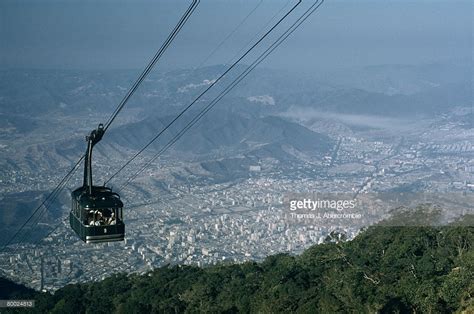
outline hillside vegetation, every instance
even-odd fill
[[[272,313],[278,312],[323,313],[345,312],[356,313],[435,313],[458,312],[472,313],[474,309],[474,227],[468,226],[433,227],[378,227],[369,227],[351,242],[328,243],[311,247],[298,257],[282,254],[268,257],[261,263],[250,262],[242,264],[221,265],[204,268],[185,266],[163,267],[143,276],[119,274],[100,282],[66,286],[53,294],[35,293],[36,312],[69,313],[85,312],[90,313],[165,313],[188,312],[225,313],[249,312]],[[26,291],[23,296],[31,296],[31,291]],[[16,292],[15,299],[23,294]]]

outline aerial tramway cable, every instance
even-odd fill
[[[104,127],[104,132],[108,129],[117,116],[145,78],[149,73],[157,62],[188,20],[200,2],[200,0],[193,0],[179,21],[163,44],[146,67],[135,83],[132,86],[110,117]],[[23,230],[26,226],[44,205],[45,209],[39,213],[38,217],[39,217],[34,225],[36,225],[41,218],[47,208],[47,203],[52,204],[64,187],[78,168],[80,163],[84,160],[85,156],[83,154],[73,167],[60,182],[56,187],[34,211],[9,240],[2,247],[1,251],[4,251]]]
[[[75,172],[84,158],[83,155],[76,163],[73,168],[69,171],[56,187],[43,201],[33,212],[25,222],[21,226],[2,248],[1,252],[6,249],[21,232],[36,214],[43,206],[46,208],[52,203],[59,194],[71,177]],[[44,211],[37,216],[41,218],[44,213]],[[35,225],[38,223],[39,219],[36,219]],[[25,233],[24,235],[23,237],[25,237]]]
[[[262,62],[277,48],[308,18],[324,3],[324,0],[316,0],[316,2],[312,5],[270,46],[243,72],[223,91],[197,115],[178,133],[156,154],[138,171],[127,180],[118,190],[121,191],[154,161],[173,145],[195,124],[210,110],[226,95],[248,75],[254,69]]]
[[[108,183],[119,173],[126,167],[161,136],[168,129],[186,112],[205,94],[214,86],[227,74],[243,59],[256,47],[279,25],[301,4],[302,0],[298,0],[298,2],[282,17],[256,42],[237,60],[215,80],[196,98],[187,106],[170,122],[154,137],[141,149],[130,159],[121,167],[106,181],[105,181],[104,185]]]
[[[201,68],[208,60],[214,56],[214,55],[224,44],[250,17],[261,5],[263,2],[263,0],[260,0],[257,4],[244,18],[224,39],[214,48],[208,56],[204,58],[201,62],[195,69]]]
[[[157,52],[141,74],[122,100],[114,112],[104,126],[104,132],[106,132],[109,127],[123,108],[130,98],[135,92],[146,77],[153,68],[156,63],[161,57],[165,51],[169,46],[181,29],[187,21],[196,8],[200,1],[201,0],[193,0],[193,1],[178,23],[168,37],[161,47]]]
[[[290,4],[291,0],[287,0],[287,2],[267,21],[264,26],[260,28],[258,32],[256,32],[254,36],[238,51],[234,54],[232,58],[230,58],[228,64],[232,64],[232,60],[235,60],[245,48],[249,46],[258,36],[258,35],[262,33],[279,14]]]

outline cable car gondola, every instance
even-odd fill
[[[90,135],[86,137],[88,144],[85,157],[83,186],[78,188],[72,192],[72,208],[70,214],[70,225],[80,239],[87,243],[91,243],[120,241],[124,240],[125,228],[123,221],[123,204],[118,194],[113,192],[110,188],[103,186],[93,186],[92,179],[92,148],[101,140],[104,133],[104,127],[101,123],[97,129],[92,131]]]

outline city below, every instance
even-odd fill
[[[327,238],[334,230],[351,240],[361,229],[389,216],[388,211],[401,206],[393,202],[382,211],[382,204],[375,202],[356,219],[308,219],[309,215],[293,216],[287,201],[294,194],[314,193],[351,194],[355,199],[378,193],[418,193],[419,199],[405,206],[412,208],[423,205],[449,210],[444,213],[445,223],[459,215],[473,213],[472,202],[474,163],[473,131],[455,121],[467,113],[460,110],[430,121],[429,126],[410,134],[406,132],[399,136],[388,136],[383,139],[373,130],[346,133],[340,130],[327,130],[335,145],[325,156],[292,163],[265,156],[247,167],[247,173],[237,178],[216,180],[216,175],[202,168],[202,162],[181,160],[168,156],[161,158],[121,191],[126,227],[126,241],[101,244],[83,244],[70,229],[67,217],[70,203],[64,203],[59,211],[62,215],[43,225],[44,230],[50,231],[59,223],[59,227],[37,244],[24,243],[13,245],[0,254],[0,269],[3,276],[39,290],[53,291],[67,284],[101,280],[115,273],[145,273],[154,268],[167,265],[182,264],[201,266],[230,262],[259,261],[272,254],[283,253],[297,254],[312,245],[335,239]],[[34,187],[39,191],[49,190],[62,177],[60,169],[44,179],[18,170],[4,174],[0,183],[2,194],[29,190]],[[112,173],[112,165],[120,164],[122,160],[111,157],[106,165],[99,161],[95,167],[104,169],[106,175]],[[437,199],[427,199],[426,195],[438,195]],[[239,163],[239,155],[232,162]],[[185,179],[176,179],[178,173]],[[74,184],[81,184],[78,177]],[[465,199],[454,196],[463,195]]]

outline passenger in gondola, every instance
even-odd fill
[[[100,220],[96,220],[94,223],[95,226],[100,226],[101,225],[101,221]]]
[[[99,221],[101,217],[101,213],[97,210],[95,210],[94,215],[94,221],[97,222]]]
[[[102,212],[98,211],[97,212],[97,216],[96,223],[97,227],[99,225],[103,225],[104,223],[104,218],[102,214]]]
[[[116,223],[115,215],[114,212],[112,212],[110,218],[108,220],[108,224],[111,225],[115,225]]]

